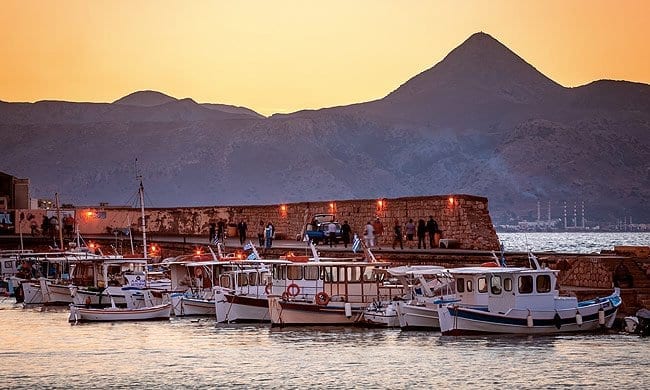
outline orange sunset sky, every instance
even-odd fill
[[[30,102],[47,99],[96,102],[110,102],[137,90],[152,89],[180,98],[189,96],[198,102],[225,103],[249,107],[265,115],[360,102],[383,97],[408,79],[443,59],[446,54],[476,31],[488,32],[549,77],[565,86],[577,86],[599,79],[622,79],[650,84],[650,1],[565,0],[561,1],[381,1],[304,1],[176,1],[0,0],[0,100]]]

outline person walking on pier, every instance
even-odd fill
[[[426,243],[425,239],[426,233],[426,225],[424,220],[422,219],[418,219],[417,229],[418,245],[418,249],[426,249]]]
[[[393,229],[394,237],[392,245],[392,249],[396,249],[396,244],[399,243],[400,249],[404,250],[403,246],[402,229],[402,228],[397,218],[394,221],[394,227]]]
[[[221,218],[220,218],[217,224],[217,235],[219,241],[224,242],[225,225],[226,225],[225,221]]]
[[[327,228],[328,235],[329,241],[329,246],[332,247],[337,244],[336,239],[336,233],[337,227],[336,223],[333,222],[335,221],[330,221]]]

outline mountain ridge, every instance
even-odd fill
[[[552,202],[555,210],[565,202],[584,201],[594,220],[614,220],[627,212],[650,222],[650,211],[644,206],[650,194],[650,84],[602,80],[571,88],[557,84],[487,33],[474,34],[438,63],[406,81],[383,98],[368,102],[264,117],[247,108],[196,102],[189,98],[179,99],[154,91],[139,91],[119,99],[138,103],[167,102],[152,106],[105,103],[0,103],[0,131],[7,136],[0,150],[5,159],[2,170],[31,180],[36,197],[58,192],[72,203],[91,204],[102,202],[121,204],[133,185],[132,159],[138,158],[154,206],[278,203],[298,201],[468,193],[488,197],[494,222],[535,210],[537,202]]]

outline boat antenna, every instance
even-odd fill
[[[60,246],[60,250],[63,251],[64,249],[63,236],[62,229],[61,210],[60,212],[59,198],[58,193],[55,193],[56,211],[57,211],[58,231]]]

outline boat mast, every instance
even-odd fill
[[[143,185],[142,178],[143,177],[139,176],[140,181],[139,192],[141,210],[142,226],[143,248],[143,256],[146,260],[147,256],[147,252],[146,229],[145,212],[144,205],[144,190]]]

